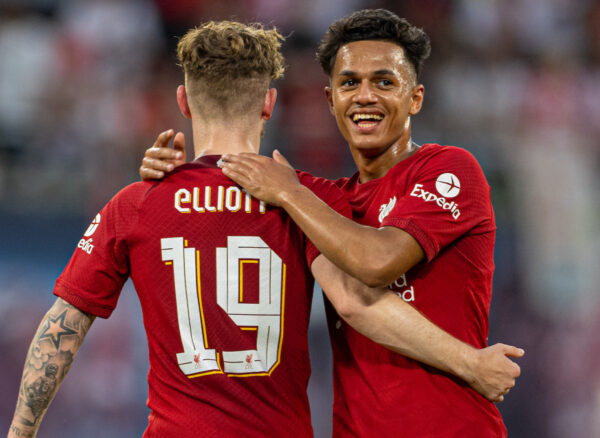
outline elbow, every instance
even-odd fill
[[[362,315],[362,307],[353,302],[348,301],[336,307],[336,310],[341,319],[342,319],[351,326],[355,326],[356,322],[360,320]]]
[[[357,288],[358,282],[354,281],[346,282],[344,286],[343,293],[327,294],[329,299],[339,316],[348,323],[352,325],[353,321],[360,319],[364,313],[365,309],[370,305],[369,300],[365,297],[360,288]]]
[[[366,273],[359,279],[366,285],[372,288],[385,287],[392,283],[394,281],[389,281],[381,276],[377,272],[373,273]]]
[[[360,313],[360,307],[354,299],[348,298],[331,301],[334,307],[339,316],[347,322],[357,317]]]
[[[381,260],[375,260],[372,262],[362,265],[357,273],[356,278],[358,279],[366,285],[372,288],[381,287],[387,287],[400,277],[403,273],[403,271],[399,269],[391,263]]]

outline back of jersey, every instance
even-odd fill
[[[152,410],[147,436],[210,436],[214,433],[223,436],[291,436],[312,436],[306,391],[310,370],[307,341],[307,333],[313,282],[309,272],[305,237],[280,209],[269,208],[253,199],[223,175],[215,161],[220,157],[210,156],[185,166],[149,191],[140,209],[137,224],[129,239],[130,249],[131,275],[141,300],[150,351],[149,406]]]
[[[98,215],[91,254],[78,250],[57,285],[57,294],[63,296],[74,290],[100,309],[111,308],[108,312],[90,312],[107,317],[114,307],[123,281],[131,275],[141,303],[149,347],[149,406],[151,411],[145,437],[247,436],[266,437],[311,437],[312,431],[306,390],[310,373],[307,334],[313,283],[308,266],[318,252],[282,210],[266,206],[253,199],[222,174],[216,163],[218,156],[207,156],[181,167],[159,183],[136,183],[122,190]],[[76,274],[88,278],[93,268],[96,277],[79,281]],[[99,290],[115,289],[111,294]]]

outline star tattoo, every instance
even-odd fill
[[[45,338],[49,338],[54,344],[57,350],[59,349],[60,340],[62,336],[69,335],[77,334],[77,331],[73,330],[69,328],[65,325],[65,317],[68,310],[64,310],[58,317],[54,318],[49,317],[46,325],[42,333],[39,338],[41,339]]]

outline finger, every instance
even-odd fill
[[[246,178],[244,174],[239,172],[234,169],[228,167],[224,167],[222,170],[224,174],[238,184],[243,187],[245,187],[245,182],[247,182]]]
[[[153,147],[146,150],[145,154],[145,158],[157,159],[164,160],[177,160],[177,154],[181,154],[181,152],[175,150],[168,147]]]
[[[513,374],[514,378],[515,378],[519,377],[521,373],[521,369],[519,365],[517,364],[515,364],[515,370]]]
[[[250,164],[254,166],[258,165],[262,160],[269,160],[269,158],[257,154],[251,153],[241,153],[239,154],[224,154],[222,157],[223,162],[230,163]]]
[[[159,148],[168,147],[169,142],[173,136],[174,132],[171,128],[168,130],[163,132],[159,134],[153,146],[154,147],[161,147]]]
[[[293,169],[293,168],[287,159],[276,149],[273,152],[273,159],[277,162],[288,167]]]
[[[142,166],[149,169],[166,172],[170,172],[175,167],[172,163],[163,160],[144,157],[142,161]]]
[[[147,168],[142,166],[139,171],[141,179],[144,180],[149,180],[162,179],[164,176],[164,172]]]
[[[524,349],[518,348],[513,346],[505,345],[503,349],[504,353],[506,356],[518,358],[523,356],[525,353]]]
[[[503,396],[501,395],[495,395],[497,396],[492,396],[488,397],[488,400],[494,403],[498,403],[502,401]]]
[[[252,171],[255,167],[245,161],[240,161],[236,160],[233,162],[228,162],[226,161],[221,163],[221,167],[224,171],[226,169],[229,171],[235,172],[239,174],[242,174],[246,176],[250,175]]]
[[[177,157],[177,159],[183,158],[183,156],[185,153],[185,137],[183,133],[182,132],[178,132],[175,136],[173,142],[174,150],[178,152]]]

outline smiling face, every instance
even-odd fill
[[[331,87],[326,87],[326,92],[332,114],[334,115],[341,133],[349,144],[354,157],[375,158],[387,153],[394,155],[402,155],[409,148],[410,132],[410,116],[418,113],[422,103],[424,87],[416,82],[416,76],[413,66],[406,58],[402,47],[392,42],[376,40],[365,40],[346,44],[338,50],[335,63],[331,74]]]

